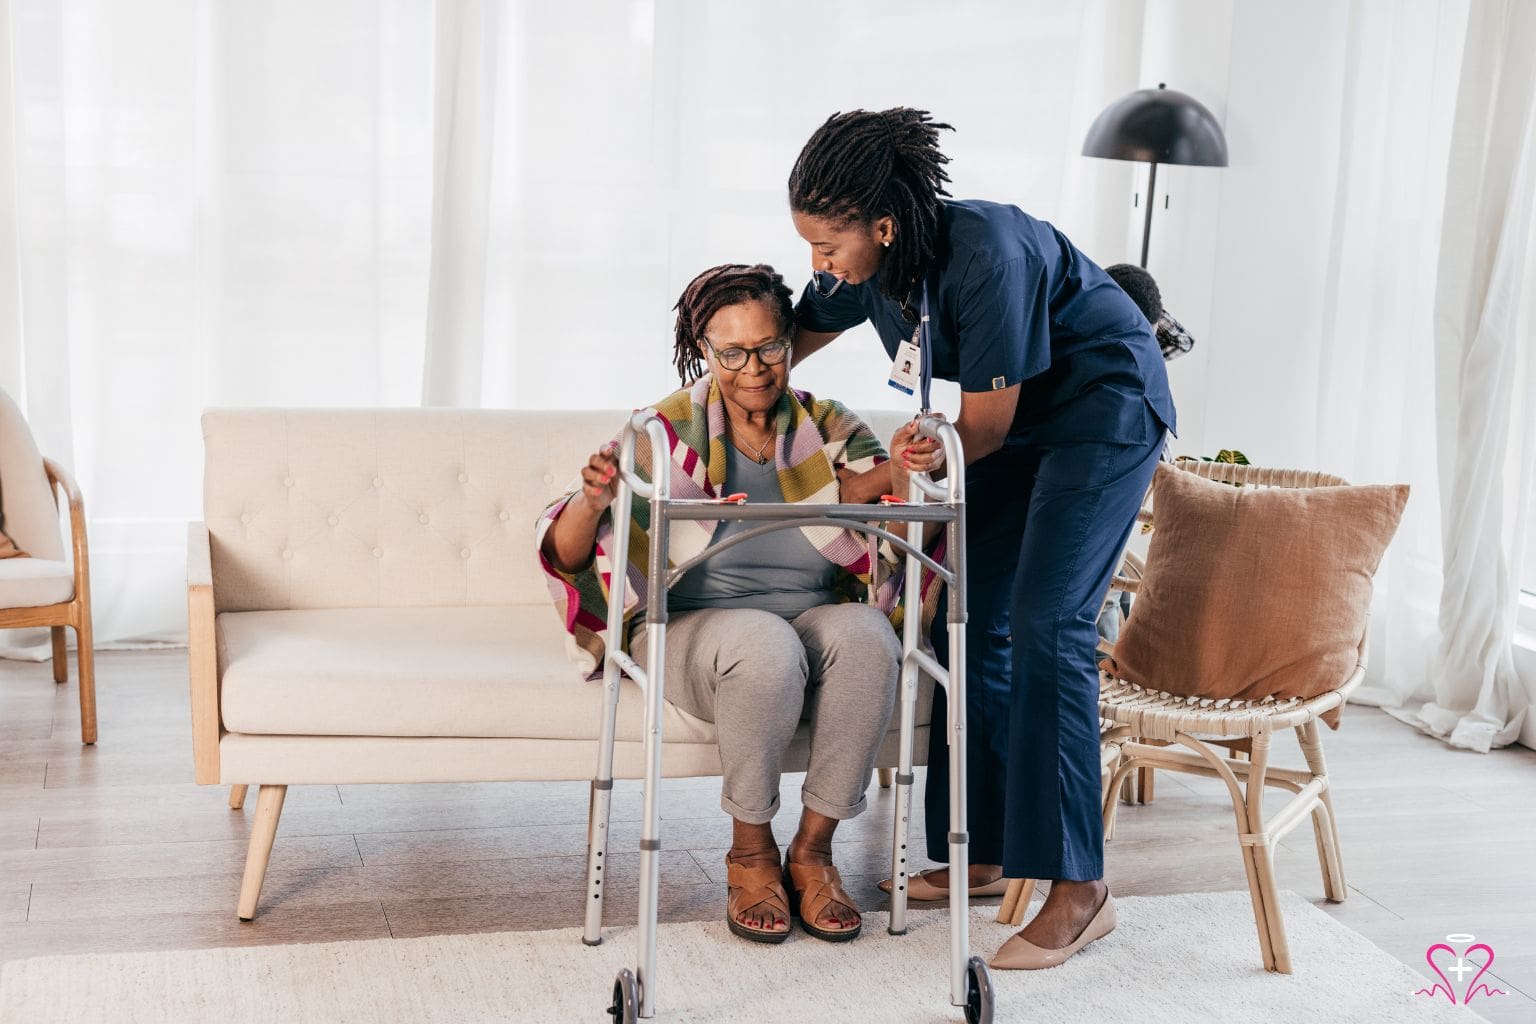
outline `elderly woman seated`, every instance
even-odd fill
[[[734,821],[729,855],[727,921],[734,934],[756,942],[783,942],[793,914],[816,938],[842,942],[858,936],[862,918],[830,858],[835,827],[866,809],[865,789],[894,706],[901,649],[890,618],[900,578],[891,572],[874,605],[848,600],[869,578],[868,548],[861,538],[838,528],[783,529],[739,544],[694,567],[670,590],[664,697],[683,710],[716,725],[723,775],[721,805]],[[754,502],[872,503],[885,493],[905,493],[907,473],[932,467],[937,445],[903,426],[891,444],[905,453],[903,467],[889,461],[869,428],[842,405],[789,389],[791,292],[769,266],[725,265],[708,270],[691,283],[676,306],[675,365],[685,387],[652,406],[666,421],[672,450],[657,460],[642,436],[637,448],[637,470],[648,480],[658,464],[668,467],[674,497],[716,497],[743,491]],[[612,442],[581,468],[581,485],[547,509],[537,538],[553,596],[589,672],[600,668],[606,629],[608,560],[617,512],[634,538],[644,538],[630,511],[612,510],[617,466]],[[780,759],[806,711],[812,728],[799,825],[782,865],[771,822],[780,807]],[[675,565],[749,526],[740,522],[678,523],[673,526],[671,553]],[[630,622],[643,596],[644,544],[630,544]],[[644,663],[645,632],[635,630],[630,654]]]

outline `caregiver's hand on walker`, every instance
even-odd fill
[[[893,437],[889,447],[890,452],[891,494],[904,500],[908,494],[910,474],[915,473],[928,473],[936,478],[940,476],[944,461],[943,447],[938,440],[917,435],[920,416],[915,418],[897,430]],[[936,418],[943,419],[943,414],[933,413]]]

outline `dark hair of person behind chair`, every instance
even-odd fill
[[[1121,263],[1104,268],[1106,272],[1129,295],[1150,323],[1156,325],[1163,314],[1163,302],[1157,283],[1150,273],[1141,267],[1130,264]]]

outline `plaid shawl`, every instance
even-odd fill
[[[787,389],[777,405],[774,458],[785,503],[837,503],[841,492],[837,472],[844,467],[860,474],[888,460],[882,444],[866,424],[839,402],[817,399],[807,392]],[[606,642],[609,583],[613,569],[614,507],[600,519],[593,562],[574,575],[559,571],[542,554],[543,537],[569,501],[581,494],[579,476],[564,495],[550,504],[540,516],[534,542],[555,607],[569,636],[568,651],[585,678],[594,678],[601,670]],[[723,496],[727,462],[727,416],[721,392],[711,374],[652,406],[661,417],[669,445],[667,465],[673,498],[708,499]],[[878,565],[871,567],[866,536],[835,527],[803,527],[802,532],[817,551],[839,567],[838,590],[848,600],[868,586],[872,569],[877,573],[877,603],[898,629],[901,621],[899,561],[885,544]],[[648,557],[649,502],[635,497],[631,504],[624,618],[627,625],[644,606]],[[720,521],[675,521],[669,540],[669,566],[674,567],[702,552],[710,542]],[[938,601],[937,577],[924,568],[921,588],[924,627],[930,623]],[[636,474],[650,482],[655,463],[646,434],[636,441]],[[938,534],[931,556],[943,560],[943,533]],[[604,450],[617,450],[617,437]]]

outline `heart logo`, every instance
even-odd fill
[[[1454,1005],[1459,1002],[1451,984],[1448,979],[1444,970],[1435,962],[1434,957],[1437,952],[1444,951],[1454,961],[1456,957],[1455,949],[1444,943],[1437,943],[1430,946],[1425,953],[1425,959],[1431,970],[1439,977],[1440,981],[1431,988],[1417,990],[1414,995],[1425,995],[1433,997],[1441,992]]]
[[[1467,1004],[1481,992],[1488,996],[1508,994],[1501,990],[1490,990],[1488,985],[1478,983],[1485,973],[1490,969],[1495,957],[1494,951],[1485,943],[1477,943],[1466,948],[1463,953],[1463,958],[1470,958],[1471,954],[1480,951],[1486,953],[1487,959],[1472,980],[1463,996],[1462,1005]]]
[[[1468,934],[1454,934],[1446,937],[1447,941],[1433,944],[1425,952],[1425,961],[1440,981],[1430,987],[1418,990],[1413,994],[1434,997],[1442,994],[1454,1005],[1459,1004],[1455,987],[1447,976],[1447,972],[1456,974],[1458,982],[1475,969],[1475,973],[1463,992],[1459,1003],[1464,1006],[1479,994],[1489,997],[1508,994],[1504,990],[1492,989],[1480,981],[1494,963],[1495,955],[1489,944],[1475,942],[1475,936]],[[1459,955],[1450,942],[1468,943]],[[1475,953],[1483,953],[1487,958],[1480,962],[1471,956]],[[1436,960],[1436,953],[1445,953],[1444,966]]]

